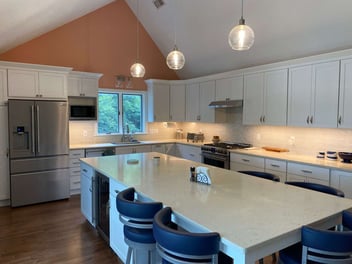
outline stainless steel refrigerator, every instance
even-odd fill
[[[15,207],[25,205],[67,198],[69,197],[69,178],[68,117],[68,109],[67,102],[63,101],[45,101],[23,100],[8,100],[9,139],[10,169],[11,201],[11,206]]]

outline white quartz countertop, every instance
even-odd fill
[[[187,140],[166,139],[162,140],[154,140],[140,141],[140,143],[123,143],[119,142],[103,143],[86,143],[74,144],[70,144],[69,148],[72,149],[86,149],[95,148],[114,147],[126,147],[131,146],[146,145],[161,144],[174,143],[190,145],[197,146],[199,147],[205,143],[201,142],[190,142],[192,141],[187,142]]]
[[[340,160],[329,160],[326,158],[316,158],[315,156],[311,156],[299,154],[288,152],[280,152],[268,151],[261,148],[252,148],[250,149],[240,149],[230,150],[230,152],[250,155],[262,157],[266,158],[270,158],[295,162],[324,167],[349,171],[352,171],[352,163],[344,163]]]
[[[335,217],[344,210],[352,207],[352,200],[303,189],[246,175],[236,172],[218,168],[159,153],[153,152],[80,159],[92,167],[97,171],[111,178],[128,187],[132,186],[143,195],[157,201],[162,201],[165,206],[171,206],[176,213],[201,227],[197,230],[220,232],[221,238],[221,250],[235,258],[236,263],[252,263],[256,260],[300,240],[300,229],[302,225],[321,224],[330,218]],[[212,185],[206,185],[189,181],[189,166],[205,166],[209,168],[212,181]],[[138,160],[138,164],[128,164],[127,161],[133,159]],[[156,163],[154,156],[160,157],[160,161]]]

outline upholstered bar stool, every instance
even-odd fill
[[[348,230],[346,231],[322,230],[309,227],[306,226],[302,227],[301,236],[301,242],[285,249],[279,252],[279,264],[321,263],[336,264],[345,264],[352,263],[352,212],[344,211],[342,215],[342,225]]]
[[[116,201],[116,205],[119,215],[120,220],[124,225],[124,240],[128,246],[128,250],[126,264],[130,264],[133,256],[133,263],[153,264],[156,263],[155,257],[157,256],[156,253],[155,240],[153,234],[153,220],[154,216],[162,207],[162,202],[150,202],[146,203],[135,200],[135,188],[129,188],[117,194]],[[148,260],[138,260],[141,255],[146,256]]]
[[[156,240],[157,250],[162,259],[162,264],[180,264],[203,263],[203,264],[210,263],[214,264],[218,263],[218,259],[220,236],[217,232],[203,233],[193,233],[182,230],[178,230],[176,227],[177,225],[171,221],[172,210],[169,206],[156,213],[153,226],[154,236]]]
[[[248,175],[257,177],[273,181],[278,182],[280,182],[280,178],[277,176],[271,173],[264,172],[258,171],[237,171],[240,173],[246,174]]]
[[[291,185],[299,187],[316,191],[328,194],[334,195],[336,196],[343,197],[345,196],[343,191],[340,190],[333,187],[321,184],[308,182],[292,181],[286,181],[285,184]]]

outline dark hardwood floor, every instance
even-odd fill
[[[122,263],[109,247],[108,245],[89,224],[82,215],[80,211],[80,196],[76,195],[67,200],[60,201],[16,208],[4,207],[0,208],[0,263],[79,263],[93,263],[106,264],[115,263],[120,264]]]
[[[108,245],[89,224],[82,215],[80,209],[80,196],[76,195],[67,200],[58,201],[16,208],[6,207],[0,207],[0,263],[13,264],[25,264],[30,263],[41,264],[48,263],[52,264],[56,263],[69,264],[81,263],[88,264],[92,263],[105,264],[123,264],[113,252]],[[264,264],[271,264],[272,260],[270,256],[264,259]]]

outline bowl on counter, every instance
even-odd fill
[[[347,163],[352,163],[352,152],[338,152],[339,157],[342,159],[342,162]]]

